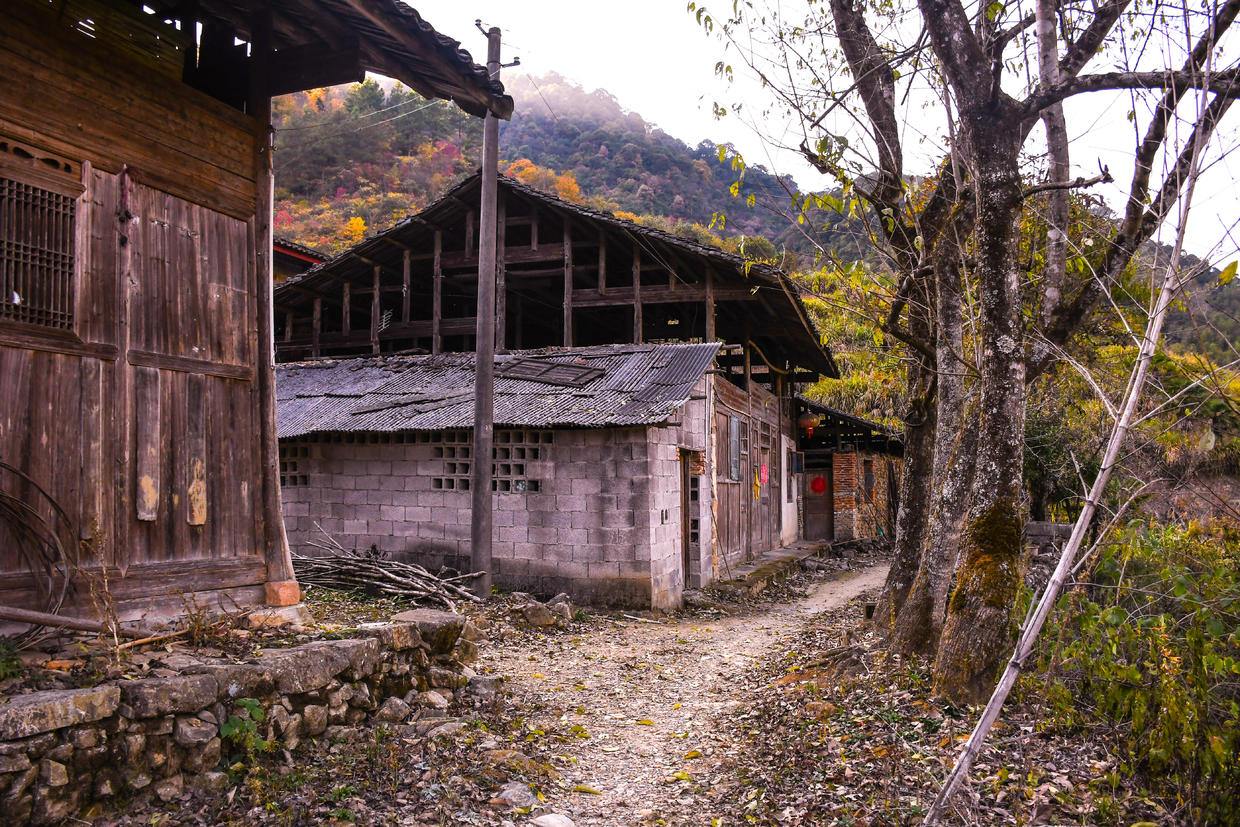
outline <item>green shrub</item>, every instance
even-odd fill
[[[1092,568],[1091,583],[1063,597],[1045,654],[1050,696],[1068,723],[1090,726],[1100,720],[1113,723],[1124,746],[1119,769],[1123,775],[1137,775],[1152,793],[1180,802],[1190,810],[1192,823],[1240,823],[1240,667],[1240,529],[1219,523],[1203,527],[1195,523],[1186,527],[1131,526],[1102,552]]]

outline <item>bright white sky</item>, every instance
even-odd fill
[[[791,174],[806,190],[824,188],[831,183],[793,154],[775,151],[741,120],[731,117],[716,121],[712,113],[713,102],[729,103],[739,96],[714,74],[715,63],[725,56],[721,42],[706,35],[687,11],[685,0],[627,0],[621,4],[580,0],[408,0],[437,30],[461,41],[477,62],[485,62],[486,41],[473,22],[480,17],[485,26],[497,26],[503,31],[503,63],[519,56],[521,67],[504,71],[509,75],[520,72],[536,76],[553,71],[589,90],[606,89],[625,107],[692,147],[704,139],[735,144],[749,164],[760,164],[775,172]],[[1132,126],[1126,122],[1127,103],[1110,94],[1098,94],[1070,102],[1068,115],[1075,175],[1096,175],[1100,161],[1108,164],[1117,183],[1102,194],[1117,212],[1132,169],[1125,162],[1135,141]],[[1236,256],[1238,237],[1224,242],[1229,227],[1240,218],[1240,157],[1219,160],[1199,182],[1188,249],[1222,264]],[[1240,114],[1232,113],[1221,136],[1229,149],[1237,148]],[[909,167],[916,166],[914,136],[909,135]],[[909,168],[910,173],[928,172],[932,160],[927,156],[924,169]],[[754,86],[752,109],[758,109],[761,94]],[[1112,126],[1098,130],[1098,121],[1110,121]],[[1169,228],[1162,233],[1165,242],[1173,241]],[[776,127],[766,122],[762,129],[770,131]]]

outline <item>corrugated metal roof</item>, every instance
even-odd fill
[[[434,430],[473,427],[474,355],[468,352],[428,356],[358,357],[276,365],[278,435],[283,438],[319,432]],[[613,345],[581,348],[515,352],[496,356],[497,368],[516,358],[575,363],[604,371],[581,387],[566,387],[497,375],[495,381],[495,425],[522,427],[602,427],[664,423],[687,400],[694,386],[710,366],[719,348],[718,344]]]

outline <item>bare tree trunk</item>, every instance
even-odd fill
[[[900,484],[900,497],[896,517],[893,561],[874,616],[885,630],[890,630],[900,612],[919,566],[928,521],[933,465],[933,453],[937,431],[934,400],[935,396],[934,366],[924,354],[915,353],[913,362],[908,369],[909,406],[905,419],[904,452]],[[929,302],[919,299],[909,304],[909,330],[914,335],[929,341],[931,328]]]
[[[937,394],[936,399],[937,438],[934,447],[929,521],[917,571],[907,598],[895,622],[892,639],[893,648],[904,654],[926,654],[934,652],[938,644],[946,611],[946,595],[954,573],[973,475],[977,429],[967,422],[970,405],[965,380],[966,367],[961,361],[963,350],[963,304],[958,249],[954,248],[942,256],[937,272],[936,331]]]
[[[1018,161],[1020,138],[1010,126],[1014,121],[1006,100],[971,101],[964,124],[977,166],[977,269],[981,358],[979,385],[980,421],[971,510],[964,531],[959,577],[949,605],[934,669],[934,692],[956,702],[970,702],[987,696],[1012,636],[1011,612],[1019,584],[1023,526],[1022,475],[1025,398],[1025,369],[1019,279],[1014,258],[1016,225],[1022,198]]]
[[[1067,247],[1067,233],[1069,221],[1069,190],[1064,188],[1050,190],[1048,194],[1047,237],[1045,259],[1042,314],[1044,325],[1053,319],[1058,310],[1066,277]],[[1037,0],[1036,17],[1040,81],[1044,88],[1053,86],[1060,78],[1056,29],[1056,0]],[[1048,177],[1050,184],[1065,184],[1069,179],[1070,170],[1067,127],[1062,104],[1056,103],[1041,113],[1047,139],[1049,160]]]

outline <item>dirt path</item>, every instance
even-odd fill
[[[480,667],[506,675],[517,702],[528,710],[530,737],[569,732],[574,736],[554,747],[562,777],[542,787],[548,809],[571,817],[577,825],[640,825],[662,818],[672,822],[695,815],[688,823],[708,823],[695,805],[693,788],[709,787],[715,762],[733,751],[733,745],[710,725],[717,715],[744,714],[746,699],[737,681],[757,660],[784,649],[811,616],[842,605],[864,592],[882,585],[887,566],[873,565],[812,584],[805,598],[753,608],[737,615],[648,622],[597,618],[585,633],[548,635],[540,652],[530,645],[530,638],[486,645]]]

